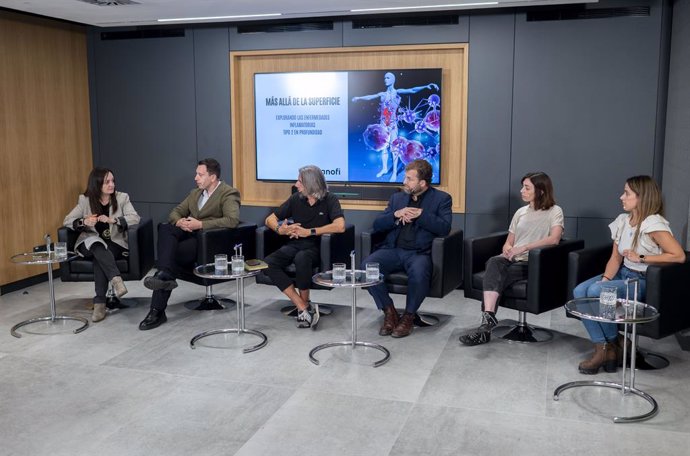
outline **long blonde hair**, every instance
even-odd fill
[[[626,183],[629,187],[638,197],[638,201],[635,209],[633,209],[633,217],[636,223],[636,227],[632,247],[634,250],[638,243],[641,224],[648,216],[656,214],[663,215],[663,204],[661,192],[657,184],[652,177],[645,175],[640,175],[627,178]]]

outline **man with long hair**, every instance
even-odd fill
[[[298,309],[298,328],[315,328],[319,318],[318,306],[311,306],[309,298],[313,267],[319,263],[320,255],[319,236],[330,233],[341,233],[345,231],[345,221],[343,212],[337,197],[329,192],[322,172],[317,166],[309,165],[299,169],[296,185],[297,191],[265,219],[265,225],[280,235],[289,237],[288,242],[279,249],[267,256],[265,260],[269,267],[263,271],[271,280],[291,301]],[[291,264],[295,265],[296,275],[294,283],[285,270]]]

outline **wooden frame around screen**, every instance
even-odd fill
[[[443,128],[441,151],[441,182],[438,188],[449,193],[453,199],[453,213],[465,212],[467,105],[467,78],[468,44],[440,44],[433,45],[359,47],[230,52],[230,61],[232,149],[233,169],[233,185],[241,191],[243,205],[256,206],[276,206],[283,202],[290,193],[291,184],[257,181],[255,168],[254,81],[254,73],[312,71],[363,70],[397,68],[441,68],[443,80],[442,122]],[[347,209],[361,209],[380,210],[385,207],[385,201],[341,200],[342,206]]]

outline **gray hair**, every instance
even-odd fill
[[[315,198],[318,200],[322,199],[328,191],[328,188],[323,173],[320,168],[314,165],[307,165],[299,169],[299,175],[306,194]]]

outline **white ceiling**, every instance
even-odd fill
[[[274,19],[289,19],[310,17],[341,16],[384,13],[445,11],[484,8],[527,6],[597,2],[598,0],[400,0],[342,0],[338,1],[318,0],[0,0],[0,7],[101,27],[132,26],[172,23],[242,22],[251,20]],[[395,8],[390,10],[359,12],[350,10],[364,8]],[[258,14],[281,14],[273,17],[247,17]],[[188,18],[180,21],[160,22],[159,19],[173,19],[175,18]],[[237,16],[229,18],[218,18],[218,16]],[[116,4],[137,2],[134,4]],[[197,19],[201,17],[209,19]]]

